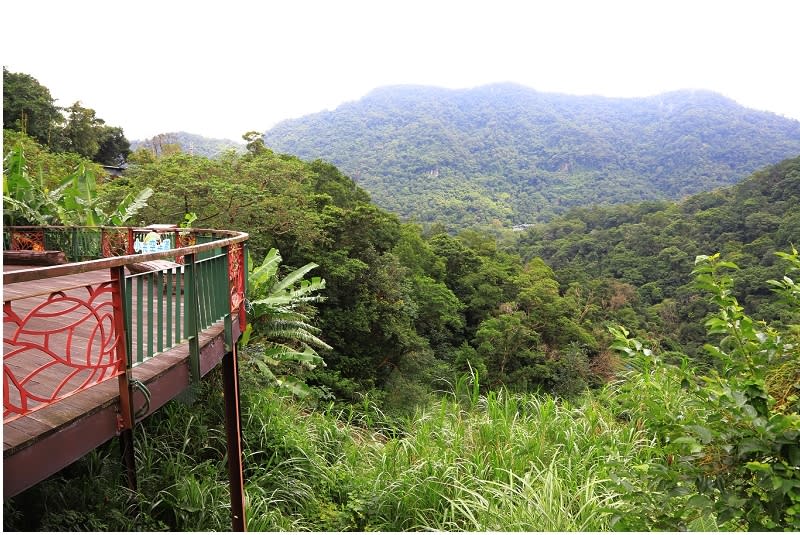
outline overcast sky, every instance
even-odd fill
[[[572,1],[488,0],[483,2],[423,0],[323,1],[209,1],[17,0],[3,3],[0,60],[10,71],[30,74],[49,89],[62,107],[79,100],[113,126],[122,126],[128,139],[140,139],[164,132],[181,131],[240,140],[244,131],[268,129],[280,120],[317,112],[361,97],[374,88],[392,84],[419,84],[461,88],[511,80],[540,91],[617,96],[646,96],[682,88],[711,89],[746,106],[800,119],[800,0],[715,1],[705,0]]]

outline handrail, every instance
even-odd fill
[[[195,254],[238,243],[244,242],[250,237],[247,233],[236,231],[224,231],[209,229],[193,229],[179,229],[190,234],[211,233],[216,233],[229,236],[222,239],[207,243],[171,249],[167,251],[124,255],[54,266],[37,267],[14,271],[3,274],[3,285],[7,284],[88,272],[101,269],[110,268],[155,260],[171,259],[189,254]],[[129,229],[133,231],[146,231],[150,227],[82,227],[88,229]],[[42,227],[4,227],[4,233],[20,229],[42,229]],[[50,227],[54,229],[70,229],[73,227]]]
[[[176,239],[188,236],[212,241],[157,252],[121,255],[61,265],[30,268],[4,273],[3,286],[52,278],[109,270],[109,278],[82,285],[67,281],[45,291],[24,287],[4,296],[4,423],[42,408],[114,377],[119,377],[121,403],[129,403],[131,371],[133,367],[188,340],[192,380],[200,379],[198,334],[218,321],[238,317],[241,330],[245,325],[244,295],[246,282],[245,263],[247,233],[208,229],[158,229],[160,233],[174,233]],[[108,231],[127,236],[127,252],[132,251],[133,234],[151,232],[152,227],[103,227],[83,228],[49,227],[5,227],[3,242],[12,245],[14,232],[32,233],[43,241],[34,250],[43,250],[47,232],[68,234],[75,240],[94,239],[93,249],[105,255],[110,248],[98,245]],[[176,260],[181,261],[145,272],[125,274],[124,268],[155,260]],[[64,377],[43,394],[44,375],[50,380],[58,372]],[[124,428],[133,426],[133,416],[123,414]]]

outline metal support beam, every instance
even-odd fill
[[[228,464],[231,500],[232,530],[240,532],[246,531],[245,507],[244,502],[244,486],[242,452],[240,407],[237,345],[233,344],[230,351],[223,356],[222,363],[225,409],[225,421],[227,440]]]

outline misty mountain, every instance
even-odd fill
[[[166,145],[177,145],[182,152],[213,158],[231,149],[241,152],[245,152],[245,146],[243,142],[218,138],[208,138],[200,135],[182,132],[163,133],[144,140],[135,140],[131,142],[131,151],[144,147],[161,153]]]
[[[365,188],[379,205],[404,217],[426,222],[439,221],[452,228],[476,224],[514,224],[544,221],[572,206],[676,198],[734,183],[761,167],[800,154],[800,122],[770,113],[748,109],[725,97],[709,91],[678,91],[645,98],[613,98],[545,93],[513,84],[497,84],[470,89],[454,90],[419,86],[396,86],[377,89],[358,101],[342,104],[336,109],[281,122],[264,135],[268,147],[309,159],[320,158],[332,162]]]

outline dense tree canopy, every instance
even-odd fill
[[[197,214],[196,226],[245,229],[250,233],[249,248],[257,261],[272,247],[280,250],[287,269],[313,262],[319,265],[318,274],[326,280],[326,301],[319,305],[318,321],[325,340],[333,349],[321,353],[328,365],[309,374],[311,383],[345,398],[355,395],[354,383],[401,407],[410,399],[425,399],[434,383],[472,365],[494,369],[484,339],[478,333],[498,332],[508,337],[519,322],[529,334],[526,344],[538,358],[516,361],[514,374],[499,373],[496,383],[516,388],[557,388],[553,378],[561,366],[561,350],[589,362],[600,356],[598,344],[588,328],[580,325],[578,307],[564,298],[551,270],[539,261],[524,264],[518,255],[505,252],[491,235],[469,230],[456,237],[442,233],[427,236],[418,225],[400,223],[398,217],[371,204],[368,195],[335,167],[322,161],[304,162],[293,156],[277,154],[251,139],[246,154],[229,152],[215,159],[180,152],[136,161],[123,176],[104,186],[111,201],[146,185],[156,190],[140,217],[140,223],[178,223],[187,212]],[[469,358],[469,346],[478,351],[477,358]]]
[[[49,145],[52,139],[58,136],[58,128],[63,121],[63,117],[56,106],[49,90],[31,76],[23,73],[11,73],[3,66],[3,128],[24,132],[42,144]]]
[[[765,280],[780,277],[781,268],[775,260],[774,252],[786,249],[800,240],[800,220],[797,215],[800,204],[800,158],[793,158],[759,171],[736,186],[690,197],[679,203],[655,202],[604,208],[576,208],[546,224],[534,226],[519,237],[518,249],[525,258],[541,257],[553,268],[557,279],[564,285],[572,286],[587,299],[596,301],[620,299],[608,284],[629,286],[627,301],[633,303],[649,328],[663,337],[663,343],[696,353],[704,333],[690,320],[707,314],[707,306],[695,300],[690,274],[693,258],[706,251],[719,250],[741,266],[737,291],[746,310],[758,318],[793,322],[787,310],[775,304]],[[605,279],[607,290],[601,290],[596,284]]]
[[[124,135],[122,128],[106,125],[104,120],[97,117],[95,110],[83,106],[79,101],[66,108],[57,107],[50,91],[30,75],[22,73],[11,73],[4,66],[3,73],[3,128],[25,133],[54,152],[71,152],[104,165],[118,166],[124,163],[130,151],[130,144]]]

